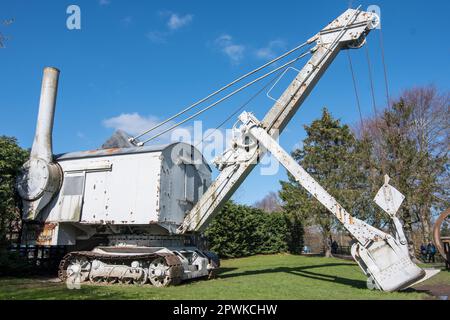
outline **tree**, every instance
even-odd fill
[[[401,99],[412,109],[411,120],[411,126],[409,134],[414,143],[418,156],[414,166],[416,169],[417,188],[413,198],[418,213],[423,235],[423,241],[426,243],[431,240],[431,210],[441,211],[448,205],[449,199],[449,182],[448,157],[450,138],[450,92],[441,93],[433,86],[413,88],[402,93]]]
[[[276,212],[268,213],[262,210],[252,207],[243,205],[238,205],[229,200],[222,209],[220,214],[215,217],[204,233],[209,243],[210,250],[216,252],[219,256],[229,258],[247,256],[257,254],[266,254],[284,252],[300,253],[302,245],[302,228],[300,223],[282,212]]]
[[[303,249],[304,239],[304,230],[303,225],[298,215],[287,212],[283,212],[283,214],[287,224],[287,231],[286,240],[289,252],[296,254],[301,254]]]
[[[22,164],[28,159],[29,153],[25,150],[18,146],[16,139],[12,137],[0,136],[0,244],[4,244],[7,239],[7,234],[11,223],[17,220],[20,220],[20,202],[14,187],[16,177]]]
[[[450,235],[450,223],[448,221],[444,221],[443,223],[440,231],[441,237],[449,237]]]
[[[278,212],[282,209],[280,201],[278,194],[272,191],[267,194],[263,199],[255,203],[254,206],[255,207],[264,211],[269,212]]]
[[[307,136],[303,143],[303,148],[294,150],[292,154],[293,158],[310,174],[353,215],[361,218],[365,212],[362,208],[365,202],[360,200],[361,194],[360,188],[364,185],[366,177],[360,166],[358,151],[358,144],[349,127],[341,124],[339,120],[334,119],[325,107],[320,119],[316,120],[309,126],[305,126]],[[336,218],[319,202],[303,189],[297,181],[288,173],[289,181],[280,183],[282,187],[280,194],[286,211],[299,217],[307,225],[319,225],[322,234],[325,256],[331,256],[331,238],[332,230],[341,227]]]
[[[414,230],[420,229],[422,234],[422,242],[426,243],[431,240],[431,213],[440,211],[449,205],[448,153],[449,149],[449,118],[449,93],[441,94],[433,87],[407,89],[391,107],[386,109],[382,113],[364,121],[360,137],[361,141],[365,140],[366,146],[370,155],[371,169],[374,173],[369,178],[373,189],[381,184],[381,177],[386,173],[391,176],[392,182],[406,197],[405,201],[399,210],[399,216],[402,221],[408,239],[410,255],[415,258],[415,247],[411,237]]]

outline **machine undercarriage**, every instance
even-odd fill
[[[105,247],[97,247],[91,251],[77,251],[67,254],[60,263],[58,277],[69,285],[78,284],[85,281],[96,283],[102,282],[113,283],[136,284],[141,285],[150,282],[153,286],[160,287],[179,284],[183,280],[205,277],[209,279],[213,278],[219,265],[219,260],[213,253],[202,251],[194,247],[180,247],[176,248],[131,246],[109,246]]]

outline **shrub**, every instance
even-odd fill
[[[0,250],[0,276],[9,276],[13,275],[15,276],[19,275],[28,274],[32,272],[33,268],[30,262],[26,259],[22,257],[16,252],[10,252],[5,247]]]
[[[209,226],[205,231],[205,235],[209,243],[210,250],[225,258],[232,258],[260,254],[267,254],[290,251],[296,253],[300,253],[302,241],[298,241],[302,237],[300,221],[292,219],[284,213],[279,212],[267,213],[262,210],[243,205],[239,205],[230,201],[225,204],[220,214],[215,217]],[[299,235],[292,235],[291,232],[299,232]]]

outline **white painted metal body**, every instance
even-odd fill
[[[175,143],[168,145],[147,147],[99,150],[70,153],[54,157],[63,172],[63,181],[59,192],[57,192],[50,205],[41,210],[37,218],[42,222],[56,226],[50,244],[57,245],[75,244],[77,238],[85,238],[94,233],[97,226],[106,225],[113,228],[117,226],[160,226],[152,232],[156,234],[173,233],[182,222],[186,214],[211,183],[211,170],[198,150],[185,143]]]

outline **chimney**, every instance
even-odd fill
[[[44,70],[42,83],[40,100],[37,123],[34,140],[31,151],[31,158],[39,158],[49,163],[53,162],[52,135],[56,98],[58,85],[58,80],[60,71],[53,67],[46,67]]]
[[[30,159],[23,166],[17,178],[16,185],[17,190],[23,201],[23,219],[28,220],[35,220],[42,209],[46,207],[50,202],[59,189],[62,183],[62,172],[60,167],[57,163],[53,162],[52,143],[52,133],[57,90],[59,73],[58,69],[52,67],[48,67],[44,69],[36,130],[31,152]]]

